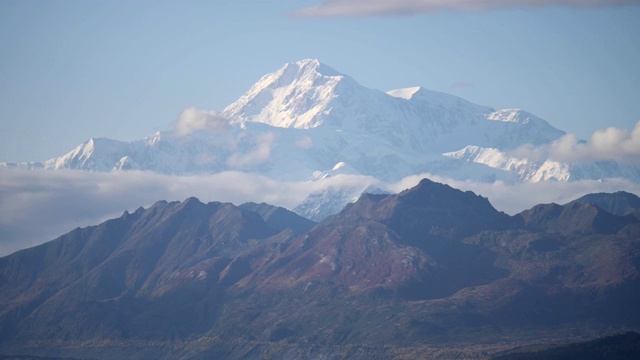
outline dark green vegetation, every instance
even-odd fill
[[[612,360],[617,360],[640,359],[640,334],[632,332],[603,338],[591,341],[571,344],[538,351],[520,351],[509,354],[493,357],[492,360],[543,360],[552,359],[575,360],[599,360],[603,359]]]
[[[512,217],[495,210],[485,198],[424,179],[418,186],[396,195],[365,195],[338,214],[316,225],[289,212],[266,204],[204,204],[192,198],[182,202],[162,202],[93,227],[77,229],[53,241],[0,259],[0,352],[81,358],[304,358],[320,356],[335,358],[481,358],[506,347],[555,339],[592,338],[640,327],[640,219],[637,213],[616,216],[591,203],[543,204]]]

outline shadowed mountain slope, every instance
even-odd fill
[[[589,194],[573,201],[572,203],[583,203],[595,205],[612,214],[621,216],[630,214],[640,209],[640,197],[624,191],[620,191],[615,193],[605,193]]]
[[[264,203],[258,204],[251,202],[239,205],[240,209],[254,212],[261,216],[266,223],[274,229],[281,231],[286,229],[290,229],[298,234],[303,233],[311,229],[316,223],[284,208],[274,206]]]
[[[627,225],[638,220],[628,216],[618,216],[610,213],[595,205],[588,203],[583,203],[574,201],[564,206],[553,204],[538,205],[529,210],[524,211],[516,216],[522,219],[527,228],[535,231],[558,232],[566,235],[573,234],[587,235],[590,234],[614,234]]]
[[[616,216],[590,204],[541,205],[512,217],[495,210],[485,198],[424,179],[413,188],[396,195],[368,194],[316,226],[283,209],[264,204],[248,204],[202,203],[193,198],[180,202],[159,202],[154,205],[89,228],[75,230],[51,242],[0,259],[0,350],[31,352],[34,346],[60,353],[97,357],[85,344],[102,344],[100,358],[128,356],[142,358],[139,351],[127,353],[133,344],[152,344],[166,349],[178,342],[195,354],[218,354],[211,346],[238,347],[248,357],[282,354],[276,344],[290,343],[334,351],[336,346],[360,346],[380,350],[381,344],[402,347],[506,341],[532,341],[539,337],[584,336],[640,327],[640,316],[635,307],[640,301],[640,219],[632,216]],[[252,343],[265,350],[249,356],[246,349]],[[177,353],[166,350],[163,358],[177,357]],[[119,356],[108,352],[117,347]],[[389,354],[388,350],[367,353]]]

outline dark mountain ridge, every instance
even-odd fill
[[[614,234],[627,225],[638,221],[631,216],[620,216],[609,213],[598,206],[588,203],[572,202],[563,206],[555,204],[538,205],[517,215],[524,223],[526,228],[535,231],[558,232],[566,235],[575,234],[583,235],[596,234]]]
[[[584,336],[640,327],[640,315],[635,308],[640,301],[640,217],[617,216],[591,204],[541,205],[511,217],[494,209],[487,199],[424,179],[413,188],[396,195],[364,194],[358,201],[317,225],[281,208],[263,204],[202,203],[193,197],[182,202],[160,202],[95,226],[75,230],[51,242],[0,259],[0,351],[28,353],[33,346],[57,351],[73,346],[75,355],[83,342],[121,349],[135,343],[172,344],[179,341],[194,354],[213,351],[202,344],[271,344],[293,343],[303,347],[362,346],[379,349],[381,344],[403,347],[535,340],[537,336]],[[269,345],[269,355],[283,355]],[[164,358],[174,358],[178,354],[167,351]]]
[[[614,193],[601,193],[589,194],[571,202],[574,203],[583,203],[595,205],[612,214],[621,216],[628,215],[640,209],[640,197],[634,194],[623,191],[619,191]]]
[[[261,216],[264,221],[275,230],[281,231],[288,228],[297,233],[303,233],[310,230],[316,224],[314,221],[307,219],[281,207],[277,207],[264,203],[257,204],[252,202],[240,204],[239,208],[243,210],[254,212]]]
[[[5,305],[0,312],[2,336],[20,334],[22,327],[15,325],[16,318],[37,323],[39,318],[46,318],[48,324],[57,323],[78,317],[80,304],[146,297],[158,297],[183,287],[185,281],[206,281],[208,276],[221,275],[229,264],[233,268],[233,258],[262,240],[281,232],[267,225],[258,213],[243,210],[231,204],[215,203],[203,204],[193,197],[181,202],[158,202],[146,210],[141,208],[130,215],[127,211],[120,217],[92,227],[75,230],[51,242],[0,259],[0,301]],[[91,314],[85,314],[88,321],[96,320]],[[48,325],[37,325],[35,330],[40,331]],[[291,212],[290,219],[300,218]],[[69,328],[79,329],[77,323]]]

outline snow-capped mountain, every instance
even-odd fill
[[[104,171],[137,169],[172,174],[210,173],[231,170],[245,171],[280,179],[295,180],[320,179],[338,164],[343,164],[350,174],[361,174],[388,181],[426,172],[456,179],[469,179],[479,181],[540,181],[547,180],[568,181],[581,178],[626,177],[640,182],[640,170],[634,167],[605,163],[575,165],[547,160],[519,158],[511,151],[525,144],[542,145],[558,140],[564,133],[536,116],[521,110],[493,108],[474,104],[454,96],[417,87],[382,92],[361,86],[354,79],[312,59],[287,64],[275,72],[264,76],[245,94],[218,114],[225,126],[199,126],[185,132],[170,130],[156,133],[145,139],[130,142],[93,138],[61,157],[37,163],[1,164],[10,167]]]
[[[388,195],[392,193],[370,184],[364,182],[360,184],[336,186],[328,186],[325,188],[311,193],[308,197],[291,210],[297,214],[308,219],[318,222],[322,221],[328,217],[341,211],[347,204],[354,203],[365,193],[369,194]]]
[[[458,149],[470,144],[503,148],[512,148],[525,143],[540,144],[556,139],[565,133],[532,115],[518,110],[495,110],[489,107],[476,105],[454,96],[427,90],[420,87],[394,90],[387,93],[363,87],[351,78],[338,72],[315,60],[305,60],[288,64],[276,72],[265,76],[237,101],[226,108],[221,114],[233,123],[258,122],[281,128],[311,129],[324,127],[342,131],[350,135],[376,135],[397,150],[421,153],[440,153],[452,147]]]
[[[551,159],[526,159],[513,154],[508,151],[503,151],[496,148],[488,148],[476,146],[467,146],[458,151],[441,154],[450,158],[483,165],[492,169],[499,169],[511,173],[516,180],[523,182],[559,181],[596,180],[615,177],[630,179],[637,182],[640,178],[640,167],[632,164],[620,163],[611,160],[586,163],[572,163],[562,162]]]

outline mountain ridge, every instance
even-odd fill
[[[581,197],[571,202],[572,203],[585,203],[595,205],[612,214],[621,216],[628,215],[640,209],[640,197],[631,193],[623,191],[619,191],[614,193],[603,193],[589,194]]]
[[[540,146],[551,143],[566,133],[524,110],[494,108],[474,104],[455,96],[418,87],[383,92],[361,86],[353,79],[314,59],[308,59],[287,64],[275,72],[265,75],[242,96],[215,116],[208,112],[203,115],[210,123],[190,126],[188,132],[160,131],[144,139],[127,142],[105,139],[93,138],[63,156],[42,162],[26,163],[2,163],[1,166],[37,169],[73,169],[93,171],[140,170],[172,174],[194,174],[241,171],[282,179],[306,180],[313,178],[313,173],[330,171],[337,163],[346,163],[359,174],[395,181],[407,176],[428,173],[460,180],[521,182],[526,181],[566,181],[620,177],[640,182],[640,172],[634,165],[599,163],[573,164],[514,157],[512,150],[524,145]]]
[[[106,343],[120,349],[130,342],[168,344],[178,340],[190,345],[192,339],[210,338],[223,343],[246,344],[256,341],[275,345],[290,342],[322,347],[347,346],[379,347],[381,343],[404,347],[505,340],[505,332],[514,345],[539,333],[563,337],[640,327],[635,305],[640,299],[640,217],[613,215],[591,204],[542,205],[540,216],[507,215],[494,209],[486,198],[425,179],[418,185],[399,194],[366,194],[334,216],[301,232],[269,225],[270,216],[287,210],[264,204],[203,203],[193,197],[177,203],[162,201],[95,226],[75,230],[45,244],[0,258],[0,348],[28,352],[30,340],[57,352],[68,348],[81,349],[86,345],[69,343],[70,339],[87,344]],[[598,215],[614,219],[617,227],[599,228]],[[196,352],[207,351],[206,347],[190,348]],[[295,214],[286,217],[297,223]]]

